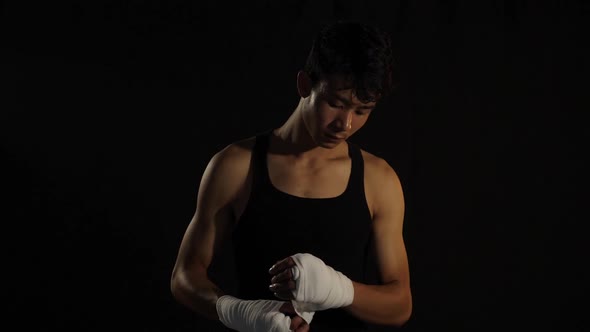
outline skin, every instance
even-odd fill
[[[376,103],[363,103],[356,98],[352,89],[338,76],[312,84],[305,72],[298,72],[297,89],[300,96],[299,104],[283,125],[272,132],[268,154],[268,169],[271,182],[277,189],[295,196],[311,198],[337,197],[345,190],[351,166],[346,140],[363,127]],[[183,237],[171,279],[171,291],[177,300],[198,313],[212,319],[218,319],[214,303],[223,293],[206,275],[215,250],[225,242],[229,231],[239,219],[246,206],[250,192],[252,178],[251,159],[254,137],[231,144],[214,155],[203,174],[198,193],[195,213]],[[402,233],[404,206],[402,188],[395,171],[382,159],[361,150],[365,164],[365,192],[374,226],[377,254],[383,285],[366,285],[353,282],[355,293],[353,304],[344,309],[360,319],[375,323],[400,326],[409,318],[412,306],[408,264]],[[289,300],[295,285],[290,274],[292,260],[287,257],[276,263],[270,271],[269,282],[271,291],[281,300]],[[309,327],[302,318],[296,315],[289,301],[280,310],[292,318],[292,330],[308,331]]]

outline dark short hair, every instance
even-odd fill
[[[393,53],[391,47],[391,40],[388,34],[376,27],[359,22],[339,21],[324,26],[315,37],[303,70],[309,75],[313,84],[334,75],[341,75],[350,85],[358,99],[365,103],[373,101],[390,93],[393,88]]]

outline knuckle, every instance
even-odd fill
[[[276,314],[271,317],[271,324],[275,326],[280,326],[283,321],[282,316],[277,314]]]

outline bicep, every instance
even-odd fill
[[[403,227],[405,208],[403,192],[399,179],[393,170],[387,165],[385,169],[381,183],[374,195],[375,199],[375,207],[373,219],[375,242],[376,256],[381,276],[383,283],[390,283],[394,282],[403,285],[409,285],[409,271],[407,254],[403,236]]]
[[[196,268],[206,270],[210,265],[215,249],[219,247],[226,231],[230,226],[233,219],[233,215],[228,207],[203,207],[198,207],[186,230],[181,243],[179,251],[178,262],[186,268]]]
[[[231,184],[231,178],[226,175],[227,170],[224,166],[220,156],[216,155],[209,163],[203,174],[198,192],[195,212],[184,234],[179,250],[177,261],[177,266],[186,270],[196,269],[204,271],[209,267],[215,250],[219,245],[225,233],[233,222],[233,215],[231,207],[233,188]]]

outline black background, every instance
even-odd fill
[[[588,327],[586,255],[582,199],[586,130],[588,60],[587,26],[589,6],[581,1],[244,1],[119,1],[2,2],[2,90],[1,135],[3,208],[5,314],[21,327],[49,330],[205,331],[213,327],[174,301],[169,290],[170,274],[182,235],[193,213],[199,180],[210,157],[229,143],[282,123],[298,103],[294,80],[309,50],[312,35],[323,23],[337,19],[354,19],[375,24],[390,32],[394,40],[400,86],[394,95],[379,106],[366,126],[351,140],[387,160],[399,174],[406,196],[405,238],[411,267],[414,312],[404,331],[492,331],[516,328],[528,331],[581,331]]]

